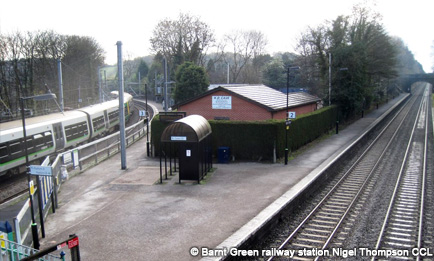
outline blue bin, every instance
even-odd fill
[[[218,163],[229,163],[230,159],[230,148],[228,147],[219,147],[218,150]]]

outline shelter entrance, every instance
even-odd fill
[[[176,121],[169,125],[163,132],[161,138],[160,169],[160,181],[162,184],[163,174],[163,161],[162,157],[164,157],[164,169],[166,180],[168,171],[172,174],[172,159],[174,163],[173,167],[176,172],[177,159],[178,159],[179,169],[179,183],[182,180],[193,180],[199,183],[203,179],[207,172],[211,170],[212,165],[211,135],[212,131],[210,125],[206,119],[198,115],[192,115]],[[166,162],[169,157],[169,164]]]

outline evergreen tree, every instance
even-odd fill
[[[198,66],[191,62],[185,62],[177,68],[175,76],[176,80],[176,89],[174,95],[175,103],[179,103],[185,101],[194,97],[206,91],[209,85],[209,81],[206,73],[203,67]]]
[[[143,60],[141,60],[137,71],[137,79],[138,81],[138,76],[140,71],[141,79],[143,79],[148,76],[149,68],[149,67],[145,61]]]

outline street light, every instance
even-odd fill
[[[288,116],[289,112],[289,85],[290,71],[300,70],[299,69],[301,68],[299,66],[295,66],[293,67],[288,67],[287,72],[286,95],[287,94],[286,113],[286,121],[285,144],[285,165],[289,164],[288,163],[288,156],[289,152],[288,145],[288,132],[289,128],[290,120]]]
[[[147,135],[146,133],[147,140],[146,144],[147,144],[147,155],[149,158],[150,154],[150,150],[149,133],[149,119],[150,121],[148,110],[148,103],[147,88],[148,88],[146,83],[145,86],[145,104],[147,113],[146,117],[147,117],[146,125]]]
[[[21,111],[23,131],[24,146],[25,152],[25,156],[29,189],[30,204],[32,223],[32,233],[34,245],[34,248],[39,249],[40,244],[39,243],[37,228],[37,223],[36,225],[35,218],[33,200],[33,196],[31,190],[31,179],[29,173],[29,160],[28,156],[27,137],[25,125],[24,101],[27,100],[41,101],[46,100],[57,99],[56,95],[52,93],[27,97],[21,97],[20,100]],[[43,219],[41,201],[41,188],[39,178],[37,178],[37,183],[39,191],[38,195],[39,205],[40,218]],[[41,222],[41,230],[44,231],[43,222]],[[43,238],[45,233],[43,231]]]

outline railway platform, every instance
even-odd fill
[[[59,207],[55,214],[49,215],[45,225],[46,238],[40,241],[42,249],[73,234],[79,236],[81,257],[86,260],[198,260],[202,258],[201,254],[194,256],[200,248],[205,247],[211,249],[237,242],[253,230],[259,221],[259,217],[269,215],[269,206],[280,200],[291,191],[295,193],[302,187],[302,183],[317,169],[329,161],[362,133],[372,123],[386,111],[405,96],[402,94],[340,131],[338,135],[332,135],[306,150],[287,164],[247,163],[214,164],[215,171],[210,173],[203,184],[183,182],[179,185],[177,173],[162,184],[158,184],[159,178],[159,160],[146,157],[146,138],[127,148],[127,170],[121,170],[120,155],[115,156],[69,180],[62,186],[59,195]]]

